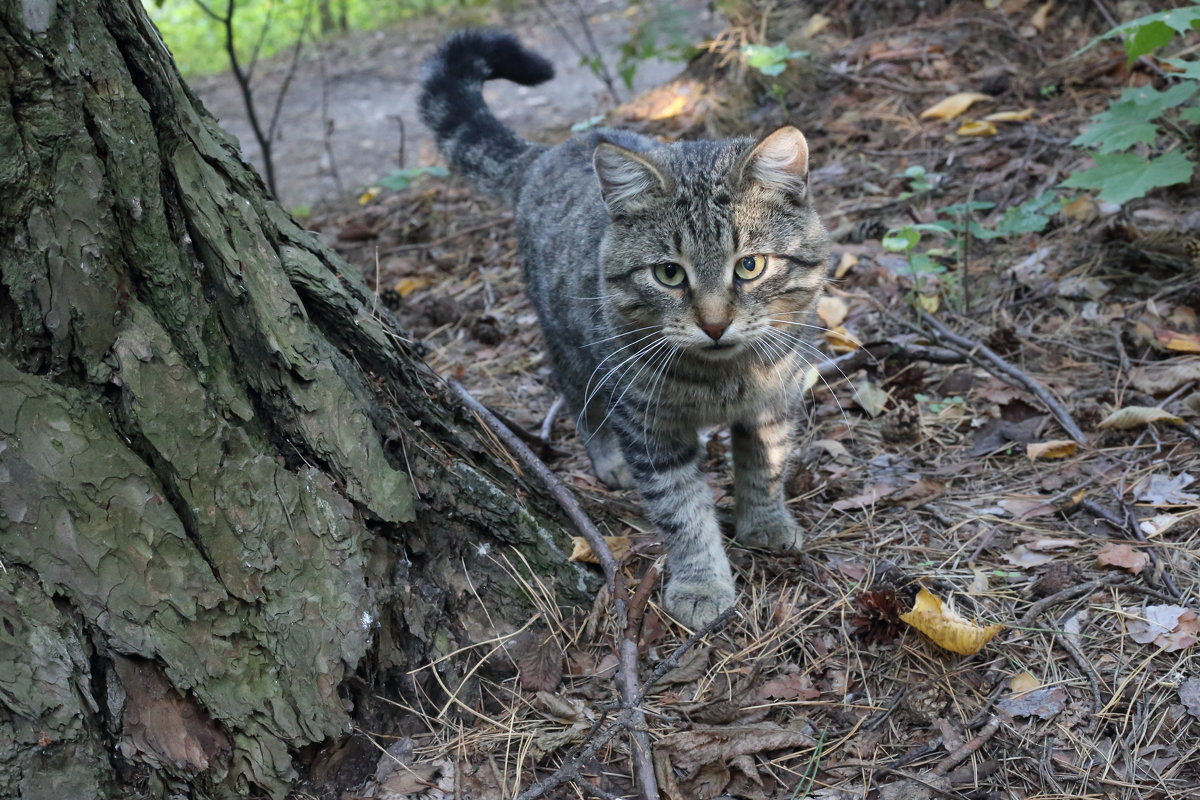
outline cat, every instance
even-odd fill
[[[808,191],[808,146],[801,131],[786,125],[760,140],[687,141],[669,144],[622,129],[596,129],[549,148],[522,140],[493,116],[481,96],[483,82],[497,77],[532,86],[552,78],[553,66],[504,32],[462,31],[445,41],[423,67],[420,112],[452,168],[484,192],[515,206],[519,248],[527,291],[536,309],[556,382],[578,421],[577,427],[598,477],[608,486],[639,489],[647,516],[662,534],[667,549],[666,609],[690,628],[703,626],[735,602],[735,589],[703,463],[698,431],[709,426],[730,425],[733,451],[736,537],[753,546],[800,549],[804,535],[785,504],[785,470],[796,425],[795,404],[811,347],[800,335],[812,314],[827,271],[829,244]]]

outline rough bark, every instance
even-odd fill
[[[0,8],[0,797],[34,798],[131,796],[131,783],[148,796],[284,796],[296,778],[301,748],[347,736],[352,710],[351,676],[383,680],[524,618],[527,602],[495,560],[508,547],[563,588],[563,600],[583,589],[584,576],[565,564],[558,513],[504,461],[413,354],[400,330],[376,316],[359,277],[269,199],[261,182],[183,84],[138,0],[22,0]]]

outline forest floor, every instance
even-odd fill
[[[1200,276],[1196,181],[1115,208],[1085,196],[1045,208],[1046,230],[985,240],[966,232],[964,215],[938,210],[965,201],[995,203],[966,217],[993,229],[1005,210],[1033,201],[1088,161],[1070,142],[1123,88],[1157,80],[1142,64],[1128,68],[1118,43],[1067,56],[1109,26],[1092,4],[1013,2],[994,10],[969,2],[901,26],[873,20],[809,27],[812,61],[789,69],[785,110],[737,63],[699,69],[609,114],[608,122],[672,137],[765,132],[787,119],[805,130],[812,150],[812,189],[835,246],[823,323],[846,332],[814,337],[814,360],[841,358],[812,390],[790,503],[810,535],[803,554],[768,553],[728,544],[740,586],[738,617],[682,655],[643,699],[660,791],[665,798],[1131,798],[1184,800],[1200,794],[1200,465],[1195,418],[1200,411]],[[605,592],[591,609],[564,608],[538,577],[512,562],[540,612],[522,632],[506,631],[418,674],[417,686],[434,687],[449,674],[474,676],[428,697],[396,697],[410,723],[406,739],[376,738],[391,754],[364,787],[311,782],[304,797],[512,798],[573,762],[589,792],[632,797],[630,741],[622,734],[578,757],[613,715],[618,639]],[[522,293],[511,211],[477,197],[456,179],[420,178],[409,189],[324,205],[310,220],[380,291],[438,373],[458,381],[536,443],[556,397],[532,307]],[[538,452],[610,534],[629,538],[621,560],[631,586],[652,580],[660,549],[639,513],[636,494],[608,491],[592,476],[570,418],[557,419]],[[900,620],[921,587],[954,605],[964,617],[1004,628],[974,656],[949,653]],[[661,609],[656,588],[634,632],[645,680],[689,635]],[[967,116],[1023,111],[988,136],[958,135],[962,120],[919,119],[922,111],[960,90],[988,94]],[[889,228],[939,221],[956,232],[956,243],[926,235],[916,250],[931,255],[924,270],[880,243]],[[535,106],[520,117],[543,141],[563,138],[567,124],[595,113]],[[711,482],[720,508],[731,507],[728,434],[716,430],[709,440]],[[1126,407],[1161,408],[1177,419],[1120,429],[1102,421]],[[740,35],[775,43],[809,23],[770,18]],[[567,782],[546,796],[582,797],[583,787]]]

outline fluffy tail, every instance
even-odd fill
[[[421,118],[434,133],[439,147],[455,171],[465,176],[485,193],[514,202],[526,167],[542,149],[520,138],[493,116],[482,98],[483,81],[502,78],[524,85],[536,85],[553,78],[553,67],[542,57],[524,48],[513,36],[493,31],[468,31],[460,32],[449,38],[423,66],[421,96],[419,102]]]

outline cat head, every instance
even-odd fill
[[[807,322],[826,274],[828,238],[811,203],[808,187],[808,147],[803,134],[787,125],[758,141],[683,142],[639,153],[607,142],[597,145],[593,161],[610,222],[600,253],[611,322],[628,331],[656,325],[669,343],[703,358],[716,359],[791,352]]]

